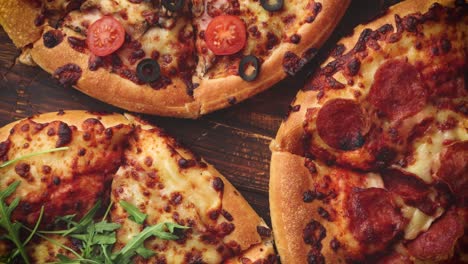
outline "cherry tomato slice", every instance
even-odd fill
[[[92,53],[98,56],[105,56],[110,54],[114,52],[120,48],[123,44],[125,39],[125,30],[119,21],[114,18],[110,16],[105,16],[100,19],[94,22],[88,29],[86,42],[87,42],[88,47]]]
[[[221,15],[216,17],[209,23],[207,28],[205,32],[205,40],[208,47],[214,54],[219,55],[228,55],[233,54],[241,50],[245,46],[246,40],[246,27],[243,21],[236,16],[226,15]]]

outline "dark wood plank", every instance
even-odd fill
[[[161,126],[211,163],[233,183],[263,218],[269,223],[268,184],[270,152],[268,146],[288,109],[289,104],[297,92],[304,84],[311,73],[327,55],[339,38],[350,33],[355,25],[379,14],[385,4],[396,0],[354,0],[346,15],[329,40],[320,51],[316,58],[306,65],[302,71],[293,77],[289,77],[263,93],[228,109],[213,113],[196,120],[186,120],[148,116],[143,116],[157,125]],[[62,87],[48,74],[37,67],[26,66],[15,62],[19,52],[1,29],[0,32],[0,126],[30,115],[64,109],[84,109],[96,111],[124,112],[122,110],[93,99],[73,89]]]

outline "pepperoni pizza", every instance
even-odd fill
[[[124,0],[4,0],[0,2],[0,23],[16,45],[23,50],[21,61],[38,65],[49,72],[65,86],[72,86],[93,97],[131,111],[161,115],[194,118],[206,113],[235,104],[264,90],[288,75],[293,75],[310,59],[332,31],[346,10],[350,0],[265,1],[235,0],[164,0],[158,1]]]
[[[270,201],[272,221],[277,247],[283,263],[435,263],[451,261],[455,263],[468,261],[468,195],[468,94],[466,85],[468,33],[468,6],[465,1],[451,0],[408,0],[392,7],[382,16],[370,23],[358,26],[352,35],[341,40],[327,60],[298,94],[287,117],[270,147],[272,151],[270,187]]]

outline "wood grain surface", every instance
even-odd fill
[[[354,0],[343,19],[329,40],[320,51],[318,55],[295,76],[289,77],[265,92],[225,110],[218,111],[196,120],[190,120],[142,116],[149,121],[163,128],[220,170],[244,196],[257,212],[270,224],[268,197],[268,187],[270,152],[268,146],[275,134],[294,96],[306,81],[308,76],[327,55],[337,41],[346,34],[350,34],[355,26],[379,15],[393,0]],[[124,112],[122,110],[103,103],[87,96],[74,89],[63,87],[47,73],[39,68],[22,65],[16,61],[19,52],[0,27],[0,126],[31,115],[64,109],[83,109],[97,111]]]

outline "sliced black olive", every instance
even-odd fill
[[[156,81],[160,76],[160,67],[157,61],[148,58],[143,60],[138,63],[137,68],[137,77],[142,81],[146,83],[148,83]]]
[[[284,4],[284,0],[260,0],[261,5],[265,10],[270,11],[272,12],[281,10],[282,9]]]
[[[256,79],[260,72],[260,62],[258,58],[252,55],[249,55],[242,58],[239,65],[239,69],[238,72],[241,78],[246,81],[252,81]],[[250,65],[254,68],[253,70],[249,70]],[[247,73],[248,70],[251,73]]]
[[[162,3],[165,8],[172,12],[176,12],[180,10],[184,5],[184,0],[162,0]]]

